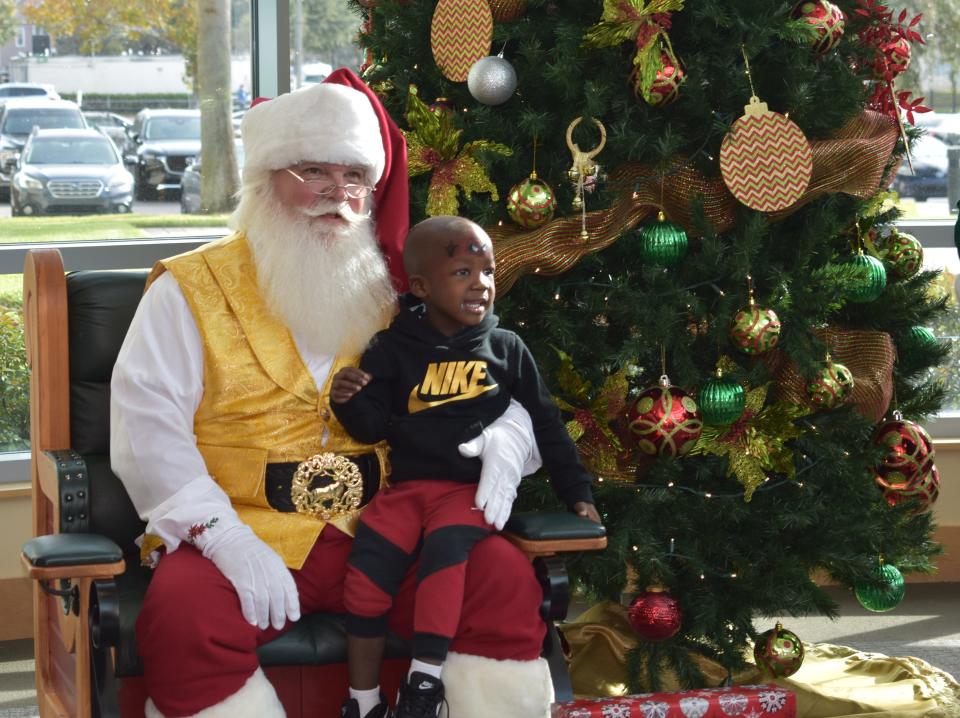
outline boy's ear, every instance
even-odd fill
[[[427,285],[425,279],[422,275],[413,275],[407,278],[410,292],[418,298],[425,299],[427,295]]]

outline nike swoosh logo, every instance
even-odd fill
[[[420,398],[418,393],[420,388],[419,383],[411,391],[408,400],[408,413],[411,414],[415,413],[451,402],[464,400],[474,398],[497,387],[497,384],[487,385],[474,387],[466,392],[448,398],[431,401],[425,401]]]

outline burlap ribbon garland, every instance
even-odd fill
[[[494,241],[497,255],[497,289],[500,294],[506,293],[519,278],[528,274],[555,276],[568,271],[585,255],[606,248],[662,205],[670,220],[681,226],[692,236],[697,236],[692,221],[693,201],[701,196],[705,214],[716,232],[721,233],[733,227],[735,210],[739,203],[730,193],[721,178],[709,179],[683,160],[678,160],[679,168],[669,172],[661,179],[656,171],[639,163],[628,163],[610,172],[610,186],[622,186],[626,190],[606,209],[587,213],[585,225],[590,238],[581,240],[581,218],[575,215],[559,218],[532,231],[503,225],[485,228]],[[813,172],[810,184],[804,195],[789,209],[767,215],[775,223],[829,192],[842,192],[861,198],[873,195],[886,179],[883,174],[898,139],[898,130],[893,118],[871,111],[866,111],[851,121],[832,138],[811,142]]]
[[[828,349],[834,362],[845,365],[853,374],[854,386],[850,401],[861,414],[875,422],[883,418],[891,401],[893,392],[893,379],[892,374],[895,357],[894,343],[889,334],[877,331],[861,330],[844,330],[836,328],[814,329],[815,335]],[[796,366],[778,349],[763,355],[762,359],[770,370],[774,380],[776,398],[803,406],[811,407],[807,390],[809,378],[798,373]]]

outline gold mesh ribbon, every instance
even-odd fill
[[[889,334],[877,331],[857,330],[846,331],[834,328],[814,329],[815,336],[825,344],[834,362],[845,365],[853,374],[854,380],[851,402],[861,414],[875,422],[884,416],[891,400],[893,391],[892,371],[895,358],[894,344]],[[793,403],[799,406],[811,407],[807,390],[808,379],[797,372],[796,366],[787,360],[783,352],[775,350],[761,357],[774,377],[777,399]]]
[[[716,232],[721,233],[732,228],[738,203],[720,178],[709,179],[680,158],[677,169],[662,176],[655,169],[636,163],[627,163],[610,172],[610,185],[624,188],[608,209],[586,213],[588,240],[581,239],[581,220],[579,216],[561,217],[531,231],[502,225],[485,228],[495,243],[497,258],[497,289],[503,295],[521,277],[528,274],[559,275],[576,265],[583,256],[606,248],[661,206],[670,219],[693,236],[697,234],[692,223],[693,200],[701,196],[706,217]],[[782,220],[803,206],[830,192],[842,192],[861,198],[871,197],[888,178],[883,172],[892,154],[898,135],[896,123],[890,117],[866,110],[842,128],[833,138],[811,142],[813,173],[807,191],[788,209],[768,214],[771,222]]]

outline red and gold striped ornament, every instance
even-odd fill
[[[435,61],[441,73],[448,79],[455,82],[465,82],[473,64],[490,54],[493,26],[493,17],[489,0],[439,0],[433,16],[431,31],[431,47]]]
[[[919,240],[911,234],[900,232],[896,229],[891,229],[890,233],[880,241],[878,249],[885,264],[894,278],[901,280],[909,278],[918,272],[923,263],[923,247]]]
[[[777,314],[771,309],[761,307],[756,305],[751,299],[750,305],[737,312],[733,319],[730,330],[730,339],[736,348],[746,354],[755,355],[764,353],[775,347],[779,339],[781,324]]]
[[[703,425],[698,407],[694,399],[681,389],[671,386],[668,376],[662,375],[658,386],[651,387],[642,392],[628,410],[628,426],[639,450],[645,454],[670,457],[683,456],[691,450],[701,435]]]
[[[880,463],[875,468],[875,479],[878,485],[885,490],[900,491],[913,490],[932,469],[935,456],[934,445],[931,438],[922,426],[914,422],[903,419],[899,412],[894,412],[894,418],[879,425],[873,434],[872,443],[885,451]]]
[[[812,176],[813,156],[807,139],[799,127],[785,116],[772,111],[754,95],[745,109],[745,114],[735,122],[723,140],[720,155],[721,174],[728,189],[743,204],[758,211],[773,212],[786,209],[795,203],[805,192]]]
[[[511,219],[520,226],[527,229],[532,229],[540,226],[551,220],[554,214],[557,204],[553,189],[546,183],[538,178],[536,172],[532,172],[529,177],[513,186],[509,191],[507,197],[507,211]]]
[[[759,635],[754,646],[754,656],[757,667],[761,670],[765,677],[774,678],[782,678],[790,676],[800,668],[804,659],[804,648],[802,642],[795,633],[783,627],[781,623],[777,623],[774,629],[769,630]]]
[[[845,16],[840,8],[828,0],[804,0],[795,6],[791,14],[792,18],[805,20],[807,24],[812,25],[818,31],[818,38],[813,45],[816,55],[823,55],[835,46],[844,35]]]
[[[854,385],[853,373],[843,364],[835,363],[828,354],[825,361],[825,365],[809,382],[807,388],[811,403],[816,409],[833,409],[839,407],[850,398]]]

